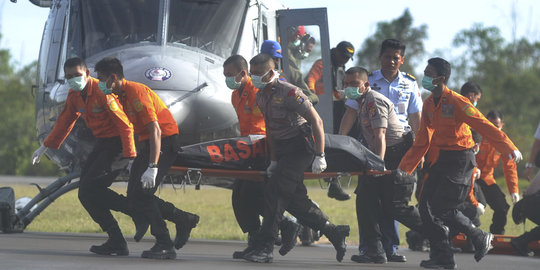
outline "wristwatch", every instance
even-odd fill
[[[149,163],[149,166],[147,167],[152,168],[158,168],[158,163]]]
[[[321,153],[317,153],[316,156],[323,158],[325,157],[325,153],[323,152]]]

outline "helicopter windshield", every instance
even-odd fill
[[[159,14],[160,1],[153,0],[94,0],[90,1],[82,0],[72,0],[69,22],[68,45],[68,57],[79,57],[86,58],[109,49],[135,43],[162,43],[157,39],[163,36],[158,34],[163,19]],[[247,6],[248,1],[230,0],[175,0],[170,2],[168,11],[169,17],[167,40],[169,45],[195,47],[215,54],[225,58],[231,55],[236,44]]]
[[[94,0],[90,1],[82,0],[72,0],[70,20],[70,32],[68,36],[68,56],[72,57],[77,56],[85,58],[105,50],[133,43],[148,42],[156,42],[157,36],[159,17],[159,1],[121,0]]]
[[[167,39],[170,44],[183,44],[210,52],[225,58],[231,55],[236,44],[237,39],[247,6],[247,1],[229,0],[177,0],[170,2],[168,38]]]

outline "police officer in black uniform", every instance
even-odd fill
[[[244,255],[244,259],[255,262],[263,262],[267,263],[273,261],[273,244],[277,234],[278,226],[285,210],[289,211],[302,224],[321,231],[330,241],[334,246],[337,252],[336,259],[341,262],[346,250],[345,237],[349,235],[350,228],[346,225],[336,226],[329,222],[327,216],[307,197],[307,189],[303,183],[304,171],[311,164],[313,173],[320,173],[326,169],[326,163],[324,155],[324,134],[322,120],[308,99],[297,86],[277,80],[279,75],[274,69],[274,63],[270,56],[263,54],[259,54],[250,60],[250,71],[253,85],[261,90],[257,94],[257,104],[265,117],[268,148],[270,153],[271,163],[267,170],[269,177],[264,192],[264,217],[262,225],[257,241],[255,250]]]

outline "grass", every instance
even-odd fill
[[[200,215],[201,219],[199,225],[192,231],[192,238],[205,239],[238,240],[245,240],[246,236],[238,226],[231,205],[231,191],[226,189],[205,186],[201,186],[201,190],[196,190],[190,185],[185,190],[179,189],[175,190],[169,186],[161,190],[160,195],[163,199],[171,202],[181,209]],[[60,197],[39,215],[25,230],[32,231],[57,232],[89,233],[102,232],[98,225],[93,222],[78,200],[76,189]],[[349,244],[358,245],[358,228],[355,209],[355,196],[344,202],[339,202],[326,196],[326,190],[320,189],[316,181],[307,180],[310,198],[319,204],[320,208],[326,213],[334,224],[347,224],[351,226],[351,233],[347,240]],[[133,235],[135,231],[134,225],[129,217],[119,213],[113,213],[117,219],[125,235]],[[37,188],[30,186],[14,185],[16,199],[26,196],[31,197],[37,195]],[[524,233],[524,225],[514,225],[510,210],[506,227],[506,235],[518,235]],[[491,223],[492,211],[488,206],[486,212],[481,218],[481,228],[487,231]],[[402,246],[406,245],[405,238],[406,227],[399,225]],[[114,185],[113,189],[119,193],[125,194],[125,185]],[[172,223],[168,222],[169,229],[173,238],[175,233],[175,229]],[[352,195],[356,183],[354,181],[346,191]],[[527,231],[531,229],[536,225],[528,221],[525,227]],[[521,190],[528,185],[528,181],[519,181]],[[499,185],[505,190],[504,179],[499,181]]]

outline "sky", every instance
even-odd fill
[[[343,40],[349,41],[357,48],[361,47],[364,39],[375,33],[377,23],[383,21],[390,21],[400,16],[407,7],[411,11],[414,27],[424,24],[428,25],[428,38],[425,43],[428,54],[438,50],[447,50],[451,48],[451,42],[454,36],[461,30],[468,29],[475,23],[481,23],[485,26],[495,26],[499,28],[503,36],[508,42],[514,38],[526,37],[532,41],[540,41],[540,1],[536,0],[459,0],[447,1],[425,0],[380,0],[376,1],[352,0],[279,0],[283,4],[290,8],[302,8],[327,7],[328,11],[330,38],[330,43],[332,47]],[[2,36],[0,43],[0,48],[5,48],[10,50],[15,65],[20,67],[29,63],[38,58],[41,37],[44,25],[48,15],[48,9],[35,6],[27,0],[18,0],[16,4],[8,0],[0,0],[0,32]]]

